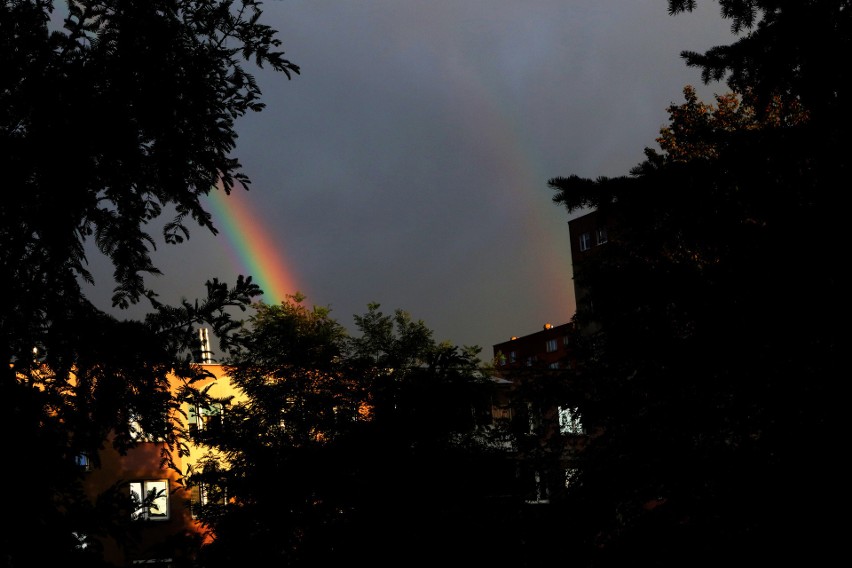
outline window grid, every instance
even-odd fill
[[[133,520],[169,520],[169,482],[165,479],[149,480],[130,482],[129,487],[130,494],[136,507],[131,516]]]

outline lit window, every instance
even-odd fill
[[[81,452],[75,456],[74,460],[76,465],[81,469],[85,471],[91,471],[91,462],[89,456],[86,452]]]
[[[580,235],[579,241],[580,247],[580,251],[586,251],[590,249],[592,245],[591,233],[585,232]]]
[[[560,367],[560,366],[559,362],[553,362],[549,364],[549,368],[552,369],[559,369]]]
[[[134,504],[134,511],[132,515],[133,520],[167,520],[169,517],[169,507],[168,480],[146,480],[146,481],[129,482],[130,493]]]
[[[597,245],[600,245],[606,243],[608,239],[607,231],[606,227],[602,227],[597,229],[596,233]]]
[[[560,406],[558,410],[559,424],[560,434],[582,434],[584,433],[579,414],[579,409],[575,407],[562,407]]]
[[[137,413],[131,410],[129,422],[129,432],[131,439],[137,442],[161,442],[166,439],[161,435],[157,435],[155,430],[154,432],[146,431],[142,424],[142,417]],[[165,427],[165,421],[161,424]]]
[[[510,362],[512,363],[516,362],[517,358],[517,352],[515,351],[511,351],[510,354]]]
[[[546,351],[549,352],[553,352],[557,350],[557,339],[554,338],[552,339],[547,340],[546,345]]]
[[[90,538],[86,533],[76,532],[72,532],[72,535],[76,541],[74,548],[78,550],[82,550],[88,548],[91,542]]]
[[[573,467],[570,467],[565,469],[565,487],[567,488],[574,484],[577,479],[579,472],[577,468]]]

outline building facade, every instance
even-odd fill
[[[496,374],[509,385],[500,404],[493,408],[494,417],[509,421],[515,440],[513,458],[528,504],[550,504],[571,482],[579,453],[593,436],[594,430],[585,424],[579,410],[581,394],[572,389],[571,378],[576,366],[574,350],[580,335],[595,332],[595,323],[575,316],[570,322],[556,325],[547,322],[540,330],[492,345]],[[590,313],[590,299],[587,289],[578,283],[577,275],[584,263],[593,258],[611,238],[612,220],[593,211],[569,221],[570,243],[574,273],[574,289],[578,313]]]
[[[98,537],[105,561],[116,566],[154,566],[170,568],[190,564],[197,549],[210,535],[193,514],[193,509],[204,497],[203,491],[186,482],[205,450],[194,442],[199,434],[221,419],[221,409],[212,408],[199,409],[185,402],[171,418],[184,433],[185,446],[176,448],[163,441],[147,436],[139,429],[132,446],[124,453],[113,446],[112,439],[106,440],[97,457],[98,467],[90,467],[91,459],[81,455],[80,466],[85,468],[84,490],[92,502],[112,494],[131,498],[134,505],[128,514],[127,530],[119,534]],[[195,385],[199,389],[207,388],[211,397],[225,397],[236,394],[221,365],[208,363],[201,366],[210,376]],[[174,377],[170,377],[173,391],[183,384]]]

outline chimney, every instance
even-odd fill
[[[212,352],[210,349],[209,337],[207,328],[199,328],[200,364],[212,364]]]

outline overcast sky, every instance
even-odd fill
[[[214,276],[233,283],[237,273],[287,271],[289,286],[307,295],[307,303],[331,307],[333,317],[353,331],[353,315],[365,313],[368,302],[379,302],[386,313],[402,308],[434,330],[436,340],[483,347],[483,358],[491,358],[493,344],[540,330],[544,323],[567,323],[575,313],[567,212],[553,204],[548,179],[575,174],[585,177],[624,175],[639,162],[667,120],[666,106],[682,102],[682,87],[692,83],[705,101],[726,90],[722,85],[701,86],[699,70],[687,68],[678,54],[730,42],[729,23],[720,17],[716,2],[700,2],[697,13],[668,16],[666,0],[331,0],[271,1],[265,3],[265,22],[278,30],[287,57],[302,69],[291,81],[282,74],[257,71],[267,108],[240,121],[236,154],[253,183],[239,205],[250,220],[255,239],[266,238],[266,248],[249,249],[248,226],[210,206],[222,233],[215,238],[196,228],[187,244],[160,248],[154,260],[166,274],[152,282],[167,302],[202,296],[204,281]]]

